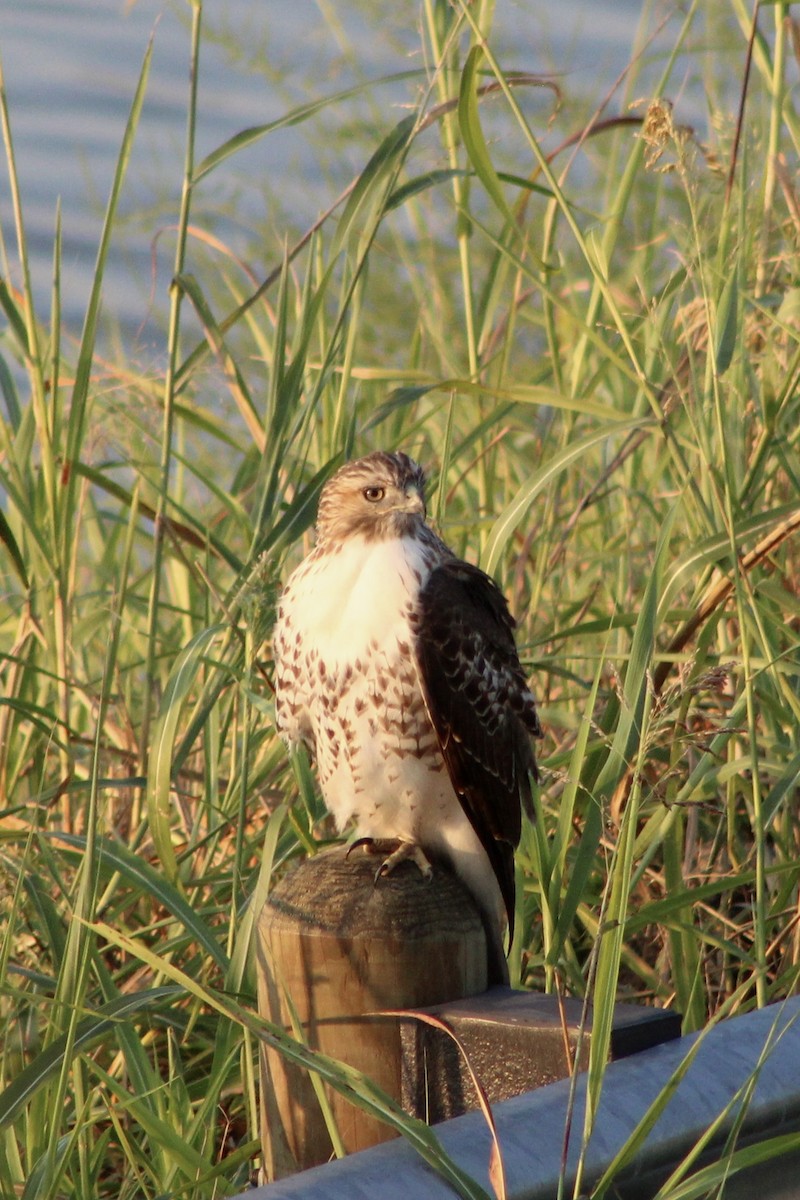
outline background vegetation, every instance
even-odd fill
[[[499,577],[520,620],[520,646],[540,698],[545,729],[540,819],[522,841],[515,977],[522,985],[591,995],[602,1017],[617,995],[678,1009],[688,1030],[791,994],[800,968],[798,552],[800,313],[796,26],[785,3],[760,5],[755,30],[743,3],[687,4],[658,88],[640,102],[640,58],[593,114],[582,113],[560,85],[505,71],[492,52],[491,4],[420,3],[424,68],[406,82],[411,108],[385,110],[364,137],[364,165],[339,203],[261,279],[208,237],[188,238],[193,205],[270,126],[244,132],[202,162],[194,159],[197,71],[187,99],[188,129],[164,369],[144,374],[120,354],[112,364],[95,346],[105,264],[148,76],[145,60],[99,244],[94,286],[77,350],[60,334],[60,232],[56,229],[50,310],[34,306],[10,125],[1,105],[16,224],[3,231],[0,451],[0,647],[0,852],[2,856],[0,1187],[5,1197],[212,1196],[241,1188],[258,1157],[252,921],[277,872],[331,835],[306,770],[291,767],[273,731],[269,634],[277,583],[308,548],[318,487],[344,458],[378,447],[403,447],[431,467],[433,516],[449,544]],[[704,145],[670,104],[677,55],[705,80],[714,141]],[[733,37],[742,67],[735,92],[718,90],[699,47]],[[193,0],[191,61],[201,62],[202,4]],[[598,1087],[604,1046],[599,1036],[592,1069]],[[314,104],[284,121],[312,119]]]

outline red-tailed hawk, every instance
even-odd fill
[[[514,851],[520,840],[522,806],[530,811],[530,775],[537,775],[531,737],[541,736],[535,705],[518,658],[509,607],[494,581],[480,569],[458,559],[425,523],[424,473],[406,454],[378,452],[345,465],[326,483],[320,498],[315,548],[291,576],[281,597],[274,639],[278,730],[290,744],[305,743],[315,755],[323,797],[341,832],[352,820],[358,837],[368,842],[391,843],[382,872],[411,856],[429,873],[427,858],[447,860],[478,901],[490,944],[490,983],[507,979],[502,932],[507,923],[511,940],[514,916]]]

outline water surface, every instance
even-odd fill
[[[91,281],[103,213],[125,124],[148,43],[153,40],[152,68],[122,204],[123,224],[115,235],[105,288],[105,308],[127,339],[137,339],[143,355],[160,343],[173,246],[169,232],[178,214],[188,94],[189,5],[145,0],[125,4],[112,0],[0,0],[0,46],[35,287],[41,306],[49,302],[56,209],[60,202],[63,226],[63,290],[66,328],[79,332]],[[307,0],[213,0],[205,5],[197,132],[198,161],[241,129],[275,120],[297,105],[363,81],[420,66],[417,5],[354,2],[329,5]],[[270,135],[208,181],[194,208],[195,221],[219,232],[235,250],[251,245],[250,226],[262,221],[275,236],[257,267],[267,269],[281,244],[315,219],[364,161],[365,151],[380,135],[344,142],[329,136],[343,110]],[[536,0],[497,0],[494,43],[504,65],[534,72],[557,72],[563,86],[601,99],[628,62],[643,10],[649,28],[658,25],[658,5],[634,0],[562,0],[556,6]],[[353,101],[348,111],[352,121],[385,133],[402,114],[401,103],[411,94],[406,87],[376,89]],[[16,284],[13,226],[6,173],[0,174],[0,218]],[[674,20],[653,51],[653,74],[658,69],[658,44],[666,47],[678,27]]]

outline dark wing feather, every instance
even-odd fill
[[[433,569],[420,594],[416,649],[422,687],[450,779],[466,813],[487,854],[499,884],[509,918],[509,936],[513,935],[514,905],[514,850],[520,841],[522,805],[531,813],[530,775],[537,776],[531,738],[542,735],[533,699],[518,657],[513,632],[515,626],[504,597],[492,579],[476,567],[453,558]]]

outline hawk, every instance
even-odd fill
[[[448,862],[476,899],[487,932],[490,982],[508,981],[502,930],[514,936],[514,851],[520,840],[522,807],[532,814],[530,778],[537,775],[531,738],[542,736],[535,705],[516,651],[513,620],[501,591],[484,571],[459,559],[426,524],[424,471],[404,453],[377,452],[343,466],[322,488],[314,549],[290,577],[281,596],[274,636],[277,728],[289,745],[305,744],[315,757],[323,798],[340,832],[353,821],[358,839],[387,854],[378,875],[410,856],[430,875],[430,859]]]

